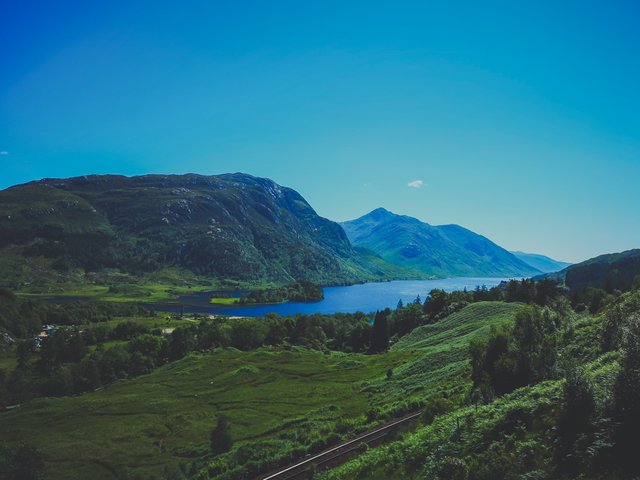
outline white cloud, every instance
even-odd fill
[[[415,180],[408,183],[407,186],[413,188],[420,188],[424,186],[424,184],[423,180]]]

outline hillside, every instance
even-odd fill
[[[601,255],[578,264],[572,265],[559,272],[550,274],[546,276],[564,282],[567,287],[576,290],[581,290],[589,287],[594,288],[599,288],[611,291],[615,289],[623,291],[628,291],[634,286],[634,282],[640,282],[636,279],[640,276],[640,249],[634,249],[623,252]]]
[[[439,276],[468,276],[511,277],[530,276],[541,272],[524,262],[486,238],[457,225],[432,226],[412,217],[394,214],[380,207],[361,218],[341,223],[350,241],[355,245],[370,249],[391,263],[416,270],[428,275]]]
[[[173,267],[200,277],[256,282],[265,281],[284,283],[296,280],[307,280],[323,284],[345,283],[370,279],[388,278],[387,267],[394,278],[403,275],[402,270],[368,253],[364,255],[354,250],[341,227],[336,223],[319,216],[299,193],[269,180],[237,173],[216,176],[186,175],[149,175],[134,177],[111,175],[95,175],[65,179],[46,179],[12,187],[0,192],[0,284],[17,287],[44,281],[47,276],[55,279],[50,283],[60,283],[70,274],[107,271],[136,276]]]
[[[274,341],[270,332],[291,328],[303,343],[329,340],[338,349],[337,336],[350,344],[361,330],[371,328],[367,320],[356,315],[288,318],[234,319],[221,323],[200,324],[202,338],[214,338],[214,348],[204,353],[195,352],[136,377],[117,381],[77,396],[61,396],[30,401],[17,408],[0,413],[0,430],[7,446],[14,447],[27,440],[44,454],[46,478],[82,479],[138,478],[187,478],[248,479],[277,466],[373,426],[408,409],[415,410],[423,399],[444,394],[459,401],[467,387],[468,341],[487,336],[491,327],[511,322],[521,305],[484,302],[472,305],[436,324],[422,327],[409,338],[426,337],[418,345],[406,341],[389,352],[374,355],[293,347],[281,339],[269,347],[261,344]],[[209,434],[218,414],[224,414],[231,423],[235,447],[231,452],[215,457],[210,456]],[[249,341],[250,331],[263,336],[244,352],[234,348],[220,348],[220,342]],[[101,348],[111,363],[122,355],[123,344],[110,343]],[[127,348],[144,341],[146,354],[150,353],[150,335],[128,341]],[[98,353],[87,352],[79,371],[94,363]],[[167,319],[157,317],[130,321],[163,324]],[[171,477],[181,465],[190,475]],[[315,326],[304,330],[294,327],[295,323]],[[204,477],[195,475],[202,467],[209,473]],[[230,330],[232,335],[216,336],[216,332]]]
[[[527,253],[519,251],[511,251],[511,253],[519,259],[531,266],[544,273],[557,272],[571,265],[571,263],[556,260],[544,255]]]

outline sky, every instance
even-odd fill
[[[191,1],[31,2],[5,2],[0,15],[0,188],[46,177],[65,177],[96,173],[188,173],[215,174],[239,171],[269,178],[299,191],[322,216],[339,221],[356,218],[380,206],[435,224],[459,223],[509,249],[540,253],[573,263],[604,253],[640,247],[640,6],[630,1],[531,2],[279,1]]]

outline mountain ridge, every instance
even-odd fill
[[[520,260],[512,254],[485,237],[456,224],[434,226],[413,217],[393,213],[380,207],[356,219],[341,223],[349,239],[353,245],[367,248],[377,253],[383,258],[391,263],[417,270],[429,275],[440,276],[477,276],[512,277],[540,274],[539,270]]]
[[[0,258],[13,258],[13,265],[0,267],[3,283],[13,284],[21,279],[6,278],[7,273],[25,258],[60,272],[82,269],[89,271],[116,269],[136,276],[171,266],[182,268],[202,277],[284,283],[300,280],[313,281],[320,284],[337,284],[404,276],[415,278],[415,274],[355,250],[340,225],[319,215],[299,193],[272,180],[241,173],[204,176],[196,174],[172,175],[153,174],[129,177],[121,175],[91,175],[67,178],[49,178],[14,186],[0,192]],[[26,275],[26,281],[31,283],[33,275]]]
[[[524,262],[544,273],[549,273],[559,271],[573,264],[568,262],[559,261],[545,255],[530,253],[519,251],[509,251],[511,253]]]

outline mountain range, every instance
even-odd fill
[[[544,255],[527,253],[519,251],[511,251],[512,254],[524,262],[532,266],[543,273],[557,272],[571,265],[571,263],[567,262],[558,261]]]
[[[0,285],[18,288],[45,282],[60,283],[70,274],[83,275],[108,272],[112,275],[138,276],[173,268],[203,278],[228,279],[258,283],[263,282],[284,283],[303,280],[324,284],[344,284],[362,281],[459,276],[521,277],[544,273],[552,260],[541,263],[539,258],[520,258],[485,238],[457,225],[432,226],[411,217],[395,214],[380,208],[358,219],[340,224],[319,216],[300,194],[271,180],[240,173],[212,176],[195,175],[149,175],[130,177],[115,175],[93,175],[63,179],[45,179],[11,187],[0,192]]]
[[[383,208],[379,208],[357,219],[341,223],[349,239],[353,245],[364,247],[378,254],[388,262],[434,276],[465,276],[520,277],[538,274],[542,271],[525,260],[520,258],[486,238],[458,225],[450,225],[434,226],[409,216],[395,214]]]
[[[135,276],[169,267],[181,268],[200,276],[255,281],[263,280],[284,283],[304,279],[323,284],[335,284],[387,278],[413,278],[417,276],[387,263],[374,254],[352,246],[342,228],[336,223],[319,216],[300,194],[270,180],[237,173],[216,176],[188,175],[150,175],[131,177],[112,175],[94,175],[64,179],[46,179],[12,187],[0,192],[0,281],[5,284],[37,281],[48,268],[62,273],[77,270],[98,271],[112,268]]]
[[[610,292],[614,290],[627,291],[633,288],[640,288],[640,249],[633,249],[622,252],[606,254],[598,256],[577,264],[572,265],[558,272],[546,274],[535,278],[550,278],[562,283],[572,290],[581,290],[589,288],[599,288]]]

